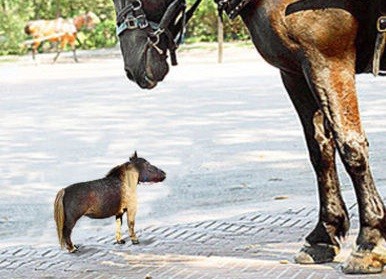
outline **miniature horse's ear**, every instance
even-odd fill
[[[130,161],[134,160],[138,158],[137,153],[137,151],[135,151],[133,155],[132,156],[131,158],[130,156]]]

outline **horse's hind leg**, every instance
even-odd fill
[[[78,219],[82,216],[84,211],[81,210],[76,204],[76,202],[73,202],[71,192],[66,192],[67,196],[67,197],[64,198],[64,208],[65,214],[63,230],[63,236],[66,246],[67,250],[71,253],[77,252],[78,250],[78,246],[74,245],[71,240],[71,236],[72,230],[74,227]]]
[[[359,112],[355,87],[353,57],[350,58],[342,58],[343,62],[346,59],[346,63],[340,62],[336,64],[332,61],[328,68],[332,70],[328,78],[316,79],[317,84],[316,87],[323,102],[323,110],[327,116],[329,124],[332,127],[336,143],[343,163],[352,180],[355,190],[359,209],[360,229],[358,237],[356,241],[357,246],[356,250],[350,257],[344,266],[343,271],[347,273],[375,273],[382,272],[384,261],[377,260],[378,255],[374,252],[374,248],[383,240],[386,235],[385,209],[381,198],[376,189],[372,176],[369,163],[368,150],[368,143],[360,122]],[[343,66],[339,63],[347,64]]]
[[[66,220],[64,224],[63,231],[63,235],[66,245],[66,249],[71,253],[77,252],[78,250],[78,246],[74,245],[71,240],[71,236],[72,230],[75,225],[75,222],[77,221],[68,221]]]
[[[317,225],[313,230],[306,238],[307,243],[296,256],[295,261],[299,263],[318,263],[331,262],[337,254],[340,248],[338,239],[345,236],[349,227],[349,223],[347,211],[340,192],[340,188],[335,163],[335,156],[336,150],[334,141],[330,130],[325,124],[324,116],[304,77],[283,72],[281,73],[283,82],[299,116],[303,127],[307,144],[312,165],[316,174],[318,186],[320,203],[319,218]]]
[[[370,168],[368,156],[368,143],[361,124],[355,85],[355,68],[356,54],[355,43],[358,25],[354,17],[346,11],[335,9],[331,9],[322,13],[308,11],[299,15],[293,14],[287,17],[287,26],[291,36],[296,39],[303,51],[304,55],[303,70],[320,104],[329,126],[332,131],[337,148],[344,165],[352,180],[356,193],[359,210],[360,228],[358,237],[356,241],[357,247],[344,266],[343,271],[347,273],[372,273],[381,272],[385,261],[376,251],[377,246],[383,240],[386,235],[385,209],[382,200],[375,187]]]

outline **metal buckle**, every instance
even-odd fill
[[[127,24],[127,28],[130,29],[136,29],[138,27],[138,23],[137,18],[136,18],[132,16],[128,16],[125,20],[125,21]]]
[[[378,32],[386,32],[386,16],[382,16],[378,18],[377,24],[377,28]]]
[[[136,18],[137,20],[137,24],[140,29],[144,29],[145,28],[149,25],[147,20],[146,19],[145,15],[141,15]]]
[[[142,8],[142,2],[139,0],[137,0],[132,3],[133,9],[134,11],[139,10]]]

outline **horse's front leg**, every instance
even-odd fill
[[[36,59],[36,55],[38,47],[39,47],[40,43],[39,41],[35,41],[34,43],[33,41],[32,48],[32,57],[34,61]]]
[[[306,264],[331,262],[340,250],[339,239],[345,236],[349,228],[349,221],[347,211],[340,192],[340,188],[335,163],[335,145],[331,131],[325,124],[324,116],[304,77],[283,72],[281,73],[283,82],[299,116],[303,127],[307,144],[312,165],[317,177],[320,204],[319,217],[318,223],[311,233],[306,238],[307,242],[301,250],[295,257],[295,262]]]
[[[66,39],[63,37],[65,36],[61,37],[60,36],[58,43],[57,41],[56,50],[57,52],[55,58],[54,56],[53,63],[55,63],[56,62],[61,52],[64,48],[67,43]]]
[[[383,271],[384,257],[378,251],[378,246],[386,235],[385,208],[381,198],[375,187],[370,168],[368,156],[368,143],[360,119],[355,84],[355,65],[356,53],[355,44],[357,24],[354,18],[345,11],[334,10],[325,15],[317,13],[309,13],[300,18],[295,16],[288,22],[291,29],[292,35],[296,37],[302,46],[309,63],[304,63],[304,70],[320,103],[329,126],[332,130],[336,145],[344,165],[352,180],[355,190],[359,208],[360,230],[356,242],[357,246],[342,268],[345,273],[377,273]],[[339,21],[339,28],[332,24],[337,24]]]
[[[129,207],[128,205],[127,214],[127,219],[129,235],[133,245],[139,244],[139,241],[136,235],[135,230],[135,219],[137,211],[137,199],[136,194],[131,197],[130,198]]]
[[[76,37],[74,37],[70,44],[73,52],[73,58],[76,63],[80,62],[79,61],[77,57],[76,51],[75,38]]]
[[[116,239],[116,243],[119,244],[125,244],[125,240],[122,239],[121,231],[122,219],[123,213],[121,214],[116,215],[116,235],[115,233]]]

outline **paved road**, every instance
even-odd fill
[[[49,64],[50,55],[41,56],[37,66],[26,57],[13,64],[0,63],[1,117],[0,162],[0,277],[21,277],[142,278],[149,274],[154,278],[271,278],[337,278],[337,264],[303,267],[291,264],[292,257],[315,222],[316,200],[314,181],[297,118],[280,82],[277,71],[263,62],[253,49],[228,48],[224,65],[215,64],[216,54],[210,49],[196,49],[180,54],[180,66],[173,68],[165,81],[152,91],[142,91],[124,78],[122,62],[116,50],[80,54],[81,63],[73,64],[69,55],[62,57],[56,65]],[[102,177],[112,167],[127,160],[134,150],[168,172],[168,179],[161,184],[139,188],[140,206],[137,222],[142,242],[139,246],[115,246],[111,244],[114,230],[114,219],[97,220],[81,219],[74,232],[74,241],[82,245],[82,254],[68,255],[58,249],[52,217],[52,203],[57,190],[72,183]],[[375,79],[370,76],[358,76],[362,115],[371,146],[370,151],[375,179],[381,192],[386,193],[384,167],[386,119],[384,94],[386,79]],[[342,171],[343,193],[354,217],[356,209],[350,183]],[[356,228],[356,222],[344,252],[348,253]],[[286,199],[273,199],[280,196]]]

